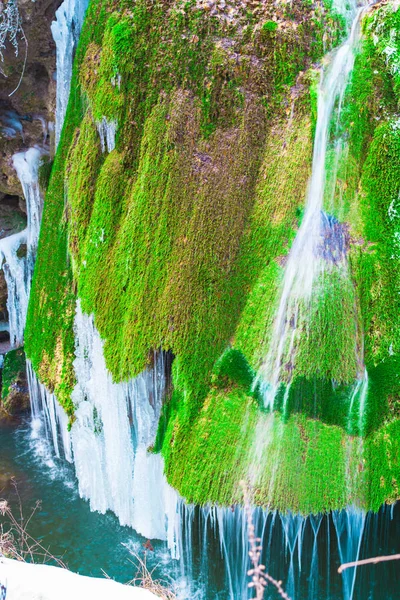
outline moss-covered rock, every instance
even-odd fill
[[[2,415],[4,418],[17,417],[27,413],[30,408],[30,402],[26,371],[26,363],[25,354],[23,348],[9,351],[4,357],[4,361],[2,369],[1,401],[0,406],[0,419]]]
[[[328,147],[326,213],[346,239],[339,269],[333,259],[321,276],[296,338],[296,359],[285,362],[286,376],[273,415],[265,413],[256,375],[267,353],[287,256],[301,220],[311,166],[316,113],[316,61],[342,38],[344,20],[322,3],[255,3],[254,10],[207,11],[201,2],[166,2],[91,1],[77,52],[68,112],[49,181],[26,330],[26,351],[42,381],[55,393],[70,415],[75,410],[72,404],[74,340],[73,319],[77,296],[85,312],[92,313],[103,340],[107,366],[117,382],[133,377],[148,365],[149,350],[161,348],[174,352],[173,389],[165,404],[155,448],[163,453],[168,479],[190,502],[240,502],[239,479],[250,477],[258,504],[310,512],[342,507],[355,500],[367,508],[396,495],[398,457],[387,453],[386,440],[396,431],[399,408],[397,376],[382,387],[379,382],[397,371],[399,324],[397,246],[397,211],[400,151],[396,115],[398,85],[381,47],[373,42],[380,21],[392,28],[395,13],[384,7],[365,18],[365,36],[346,97],[343,119],[332,121],[332,135],[341,133],[342,147]],[[364,427],[360,427],[350,413],[360,400],[357,384],[365,364],[371,376]],[[116,148],[103,155],[97,128],[104,118],[116,124]],[[370,489],[375,463],[385,482],[380,491]]]

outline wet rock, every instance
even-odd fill
[[[338,264],[346,259],[350,241],[349,229],[347,224],[340,223],[336,218],[323,212],[321,215],[321,240],[318,246],[318,252],[321,257],[328,262]]]
[[[0,321],[7,321],[8,319],[7,302],[8,292],[3,270],[1,268],[0,273]]]
[[[19,196],[15,196],[3,194],[0,194],[0,239],[7,237],[21,231],[26,228],[27,221],[26,216],[20,207],[19,200]]]

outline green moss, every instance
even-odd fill
[[[262,26],[262,30],[264,31],[271,32],[275,31],[277,29],[278,25],[276,22],[272,21],[266,21]]]
[[[368,459],[366,467],[369,482],[370,498],[369,505],[371,509],[377,511],[383,502],[393,503],[399,498],[400,464],[400,420],[398,419],[388,424],[366,440],[366,448]]]
[[[296,373],[307,378],[315,376],[340,383],[351,383],[355,380],[357,373],[357,318],[354,289],[346,268],[332,266],[331,270],[326,270],[315,283],[310,307],[307,312],[307,318],[300,342],[300,346],[295,361]]]
[[[45,192],[48,187],[51,175],[53,165],[53,161],[48,156],[44,156],[41,160],[39,167],[38,174],[39,184],[42,191]]]
[[[2,380],[1,397],[2,401],[5,401],[9,395],[11,386],[20,376],[21,372],[25,373],[26,365],[25,354],[23,348],[9,351],[5,356],[2,371]]]
[[[164,444],[166,461],[166,471],[170,483],[178,488],[183,496],[189,501],[200,504],[217,501],[226,504],[239,500],[241,492],[238,483],[242,477],[246,477],[246,463],[253,430],[256,422],[257,410],[254,401],[247,399],[243,391],[238,389],[233,391],[212,391],[204,403],[189,435],[185,435],[185,428],[187,433],[188,424],[181,401],[178,416],[170,420]],[[168,460],[168,453],[173,454],[173,460]],[[210,463],[210,456],[214,457]]]
[[[67,160],[65,174],[65,182],[67,189],[67,201],[65,218],[68,223],[68,237],[69,251],[73,261],[74,270],[79,271],[81,267],[85,236],[90,220],[94,200],[97,177],[103,161],[101,152],[99,136],[89,111],[84,118],[79,128],[76,132]]]
[[[250,391],[254,380],[255,374],[249,365],[244,355],[238,350],[232,348],[225,351],[216,363],[213,373],[213,380],[219,387],[223,387],[233,383],[235,383],[246,390]]]

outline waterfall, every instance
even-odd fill
[[[334,53],[327,69],[323,72],[319,88],[317,118],[311,178],[309,186],[304,216],[289,254],[285,269],[279,305],[274,321],[269,348],[265,362],[261,366],[259,375],[266,408],[273,409],[275,397],[282,379],[282,364],[287,356],[290,362],[295,351],[296,338],[301,327],[302,312],[306,311],[310,303],[313,286],[318,274],[323,271],[325,262],[332,259],[332,252],[326,242],[327,220],[322,211],[325,188],[325,168],[330,125],[335,111],[339,120],[344,95],[354,63],[355,53],[360,37],[360,19],[364,9],[356,9],[356,2],[352,0],[351,5],[355,14],[348,38]],[[339,253],[335,250],[334,256],[343,254],[340,250],[340,243],[334,235],[335,245],[339,247]],[[325,255],[328,246],[328,256]]]
[[[147,538],[165,540],[185,579],[194,582],[194,589],[186,589],[184,597],[210,598],[216,585],[223,600],[247,600],[252,597],[247,574],[249,567],[247,522],[244,509],[239,506],[226,507],[212,506],[197,507],[187,504],[168,484],[164,475],[162,458],[152,453],[150,447],[154,442],[164,394],[167,388],[166,379],[168,354],[155,352],[153,366],[127,382],[115,384],[106,368],[103,352],[103,343],[95,327],[93,317],[83,314],[78,301],[75,319],[76,355],[74,366],[77,382],[72,397],[75,407],[75,419],[69,433],[67,417],[54,396],[37,379],[29,363],[28,371],[32,408],[32,423],[33,435],[51,442],[56,457],[74,462],[80,496],[88,500],[92,510],[104,513],[108,510],[115,512],[122,524],[130,526]],[[252,513],[256,536],[261,539],[262,551],[261,561],[271,575],[280,580],[293,600],[316,600],[321,597],[321,572],[335,589],[330,597],[352,600],[355,587],[356,571],[346,571],[341,578],[336,572],[340,563],[355,560],[360,557],[366,516],[362,510],[352,507],[327,514],[305,516],[290,512],[283,514],[254,506]],[[368,522],[374,519],[373,515],[368,515]]]
[[[11,347],[17,347],[22,345],[31,284],[39,234],[42,206],[42,201],[39,188],[38,177],[38,169],[44,150],[35,147],[23,152],[15,154],[12,159],[14,168],[21,183],[27,205],[27,228],[23,231],[0,240],[0,260],[6,281],[8,294],[7,301],[7,307],[9,315],[9,326]]]
[[[344,572],[342,580],[336,575],[339,564],[359,558],[364,533],[365,513],[353,507],[327,514],[304,516],[292,513],[280,514],[254,507],[252,514],[256,537],[260,539],[261,561],[270,575],[283,582],[283,587],[292,600],[316,600],[323,597],[347,600],[352,600],[355,587],[356,569]],[[225,573],[220,590],[228,590],[228,594],[221,597],[233,600],[247,600],[254,597],[253,592],[248,586],[249,580],[247,573],[249,568],[247,524],[243,508],[199,507],[188,506],[181,499],[178,506],[181,529],[179,544],[182,570],[190,580],[195,581],[200,579],[204,590],[209,589],[214,567]],[[318,580],[326,569],[328,582],[335,577],[335,583],[324,596],[318,586]],[[372,521],[377,518],[372,512],[368,516]],[[267,594],[267,598],[274,597]]]
[[[54,40],[56,44],[57,79],[56,118],[56,146],[58,145],[60,138],[68,103],[72,73],[72,69],[74,54],[79,37],[89,0],[65,0],[56,12],[56,19],[52,24],[51,29]]]
[[[9,318],[9,323],[10,341],[11,347],[17,347],[23,345],[23,336],[29,299],[30,281],[30,274],[28,270],[28,263],[26,257],[18,255],[20,249],[27,241],[27,231],[25,230],[0,240],[0,259],[7,287],[7,307]]]

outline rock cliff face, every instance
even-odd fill
[[[13,44],[9,34],[5,39],[0,64],[0,240],[23,230],[27,225],[27,208],[20,182],[12,163],[12,155],[34,146],[45,147],[50,152],[55,111],[56,67],[55,45],[52,38],[50,26],[61,0],[6,0],[0,3],[0,21],[5,18],[8,10],[13,7],[14,20],[19,17],[20,26],[17,30],[16,44]],[[14,416],[29,409],[29,398],[25,370],[23,349],[6,355],[4,376],[7,381],[3,389],[1,412],[4,416]],[[0,354],[4,354],[10,347],[9,341],[7,301],[8,292],[3,270],[0,269]],[[27,250],[23,244],[18,251],[19,255]],[[10,373],[11,366],[15,372]]]
[[[55,46],[51,33],[50,26],[61,0],[17,0],[23,32],[18,33],[18,56],[9,40],[3,53],[5,59],[0,64],[0,141],[1,148],[0,159],[0,203],[7,199],[7,195],[22,197],[21,187],[11,162],[11,157],[14,153],[26,148],[49,141],[51,130],[50,124],[54,121],[55,103]],[[20,82],[22,72],[23,76]]]

